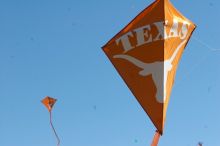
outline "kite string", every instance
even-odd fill
[[[205,42],[201,40],[194,36],[192,38],[200,44],[205,47],[210,51],[220,51],[220,49],[218,49],[214,48]]]
[[[181,81],[188,77],[193,71],[205,61],[208,59],[207,53],[206,55],[204,55],[201,59],[200,57],[200,61],[199,61],[193,65],[190,71],[187,71],[185,72],[185,76],[180,79],[179,83],[176,84],[176,86],[180,86],[178,85],[181,84]],[[205,42],[198,38],[194,36],[192,36],[192,40],[193,39],[199,44],[208,49],[208,51],[215,52],[217,53],[217,51],[220,51],[220,49],[218,49],[214,48]]]
[[[52,120],[52,112],[50,110],[49,114],[50,112],[50,124],[56,137],[57,141],[57,146],[60,146],[60,140],[53,125]]]

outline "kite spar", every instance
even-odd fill
[[[45,105],[49,112],[50,116],[50,124],[53,131],[56,137],[57,141],[57,146],[60,146],[60,140],[58,135],[53,125],[52,118],[52,109],[55,103],[56,103],[56,99],[52,98],[53,97],[46,96],[41,102]]]
[[[160,136],[160,135],[159,131],[156,131],[152,142],[151,146],[157,146],[159,142]]]

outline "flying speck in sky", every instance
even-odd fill
[[[199,141],[198,146],[203,146],[203,144],[204,143],[200,142]]]

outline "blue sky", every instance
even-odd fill
[[[0,0],[0,103],[0,146],[56,146],[56,140],[49,125],[49,115],[45,107],[40,103],[41,99],[48,95],[58,99],[53,111],[54,119],[54,124],[61,139],[61,146],[143,146],[150,145],[155,129],[153,125],[134,97],[126,86],[101,49],[103,45],[129,22],[142,10],[154,0],[81,0],[39,0],[35,1],[25,0]],[[182,57],[177,73],[168,109],[164,134],[160,141],[160,146],[196,146],[199,141],[203,142],[205,146],[215,146],[220,145],[219,135],[220,127],[219,106],[220,100],[219,96],[220,86],[220,52],[214,49],[220,49],[218,44],[220,31],[219,26],[220,0],[186,1],[182,0],[177,1],[171,0],[178,10],[198,26]]]

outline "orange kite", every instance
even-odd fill
[[[176,71],[183,52],[196,26],[196,25],[186,18],[173,6],[169,0],[157,0],[145,9],[137,16],[105,45],[103,46],[103,50],[129,88],[140,104],[148,115],[160,134],[162,135],[165,121],[167,108],[175,78]]]
[[[53,107],[57,100],[57,99],[52,98],[48,96],[46,96],[42,101],[43,104],[45,105],[49,112],[51,111]]]
[[[48,110],[50,114],[50,124],[53,131],[56,137],[57,141],[57,146],[61,145],[60,144],[60,140],[53,125],[52,120],[52,109],[57,100],[58,99],[51,98],[53,97],[46,96],[41,102],[45,105]]]

